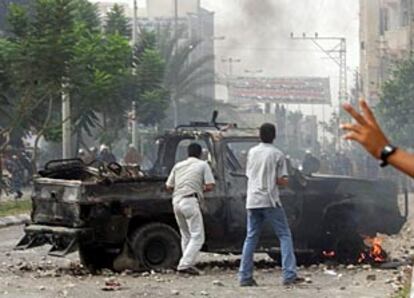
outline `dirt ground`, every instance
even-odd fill
[[[257,255],[255,276],[260,287],[250,288],[239,288],[237,281],[238,256],[223,256],[211,254],[202,254],[199,267],[203,270],[203,275],[196,277],[185,277],[176,275],[172,270],[161,273],[149,272],[139,273],[127,272],[116,274],[105,270],[101,276],[91,276],[81,268],[76,252],[65,259],[46,256],[47,247],[23,251],[12,251],[13,247],[22,234],[22,226],[0,229],[0,296],[25,298],[42,297],[138,297],[220,297],[228,298],[243,297],[322,297],[392,297],[401,286],[405,278],[404,270],[409,273],[411,266],[403,266],[398,269],[388,270],[373,269],[369,266],[348,266],[341,265],[330,268],[325,265],[316,265],[306,268],[300,268],[300,275],[307,278],[308,283],[292,287],[281,286],[281,269],[265,255]],[[407,239],[411,238],[411,228],[407,226],[402,235],[387,239],[386,245],[400,255],[414,251]],[[104,291],[107,282],[115,284],[114,291]]]

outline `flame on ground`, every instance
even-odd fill
[[[379,237],[365,237],[364,241],[369,247],[370,248],[360,253],[358,260],[358,263],[369,262],[382,263],[386,261],[387,255],[385,251],[383,249],[381,245],[383,240]]]

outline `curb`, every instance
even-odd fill
[[[13,216],[0,217],[0,229],[3,228],[4,228],[11,226],[20,225],[31,222],[30,221],[30,215],[28,214],[21,214]]]

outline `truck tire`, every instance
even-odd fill
[[[79,256],[81,264],[92,274],[97,274],[100,270],[105,268],[113,270],[113,262],[116,258],[116,254],[110,253],[106,251],[103,247],[95,246],[91,245],[79,244]]]
[[[180,258],[181,254],[180,236],[175,229],[168,225],[163,223],[151,223],[140,227],[133,233],[131,240],[133,253],[140,266],[146,269],[152,269],[156,270],[176,267]]]

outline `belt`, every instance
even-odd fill
[[[193,193],[188,195],[182,196],[182,198],[189,198],[193,197],[198,198],[198,194],[197,193]]]

